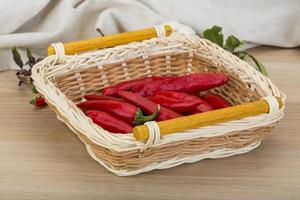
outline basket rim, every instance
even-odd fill
[[[56,64],[57,60],[56,56],[50,56],[35,65],[32,71],[32,75],[36,88],[45,98],[52,105],[64,116],[66,120],[62,120],[75,132],[79,132],[85,135],[96,144],[117,151],[126,151],[136,149],[143,149],[144,143],[134,139],[132,134],[112,134],[98,126],[94,125],[89,118],[84,115],[63,93],[59,91],[49,79],[52,75],[57,74],[74,69],[80,69],[84,64],[76,68],[75,62],[81,59],[83,60],[89,57],[101,57],[96,64],[103,63],[110,61],[119,62],[123,59],[130,58],[141,55],[144,51],[133,51],[142,47],[150,48],[161,44],[161,49],[153,49],[160,52],[165,53],[167,49],[194,50],[196,54],[199,53],[198,47],[201,45],[213,52],[216,57],[222,58],[230,63],[234,63],[240,68],[245,70],[243,76],[246,70],[248,77],[241,80],[248,80],[255,83],[262,81],[264,87],[257,87],[263,96],[267,96],[271,94],[283,97],[283,103],[285,100],[285,95],[279,91],[275,85],[266,77],[261,74],[247,63],[207,40],[194,36],[185,36],[181,34],[172,34],[172,36],[164,38],[156,38],[128,44],[107,49],[103,49],[72,56],[66,56],[67,61],[61,64]],[[190,130],[180,133],[165,136],[158,145],[161,145],[175,141],[191,139],[198,137],[210,137],[211,135],[222,134],[238,130],[245,130],[254,127],[251,122],[249,126],[241,125],[251,121],[259,122],[269,116],[266,114],[253,117],[227,122],[212,126],[197,129],[197,133],[192,134]],[[279,120],[283,115],[283,107],[277,114],[272,120],[265,121],[265,123],[257,123],[255,127],[266,126]],[[75,114],[80,118],[81,126],[88,126],[83,128],[75,125],[75,123],[69,120]],[[233,73],[236,66],[235,66],[228,70]],[[111,141],[109,145],[102,141]],[[93,134],[86,134],[87,131],[93,132]],[[216,127],[219,127],[219,131],[215,131]],[[122,55],[121,60],[119,55]],[[205,55],[209,58],[210,55]],[[187,44],[190,46],[183,46]],[[109,52],[112,53],[107,56]],[[202,54],[200,56],[206,56]]]

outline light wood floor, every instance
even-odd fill
[[[160,199],[201,199],[218,200],[222,199],[243,200],[261,199],[268,200],[295,200],[300,199],[300,72],[300,49],[282,49],[266,47],[262,47],[252,51],[268,68],[270,76],[278,87],[288,95],[286,113],[284,118],[262,144],[259,148],[247,154],[221,159],[203,161],[193,164],[186,164],[171,169],[155,171],[132,177],[118,177],[110,173],[90,158],[84,146],[66,126],[57,120],[52,111],[47,108],[35,111],[28,103],[31,98],[31,91],[23,87],[18,87],[13,71],[0,73],[0,200],[43,199],[64,199],[68,200],[87,199],[126,199],[130,200],[139,199],[147,200]]]

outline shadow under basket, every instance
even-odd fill
[[[197,36],[188,36],[175,33],[170,36],[150,39],[109,48],[96,50],[74,55],[64,55],[63,59],[52,54],[34,66],[33,71],[34,83],[38,90],[45,98],[50,107],[56,112],[58,118],[66,124],[84,143],[90,155],[108,170],[120,176],[128,176],[156,169],[163,169],[173,167],[185,163],[190,163],[209,158],[219,158],[244,153],[256,148],[283,115],[284,106],[280,108],[276,105],[269,109],[269,113],[215,124],[174,133],[160,137],[158,142],[149,144],[145,141],[137,141],[132,134],[114,134],[107,131],[92,122],[80,109],[76,107],[76,103],[80,102],[85,94],[100,93],[102,88],[127,80],[153,76],[171,76],[207,72],[221,72],[227,74],[231,79],[226,85],[209,91],[222,96],[234,105],[238,105],[263,99],[265,97],[281,97],[284,104],[285,97],[270,80],[248,64],[214,44]]]

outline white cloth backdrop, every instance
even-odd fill
[[[28,47],[32,49],[35,54],[45,55],[48,44],[59,41],[64,42],[98,36],[99,34],[95,31],[96,27],[100,28],[104,34],[110,34],[148,27],[169,20],[176,20],[182,23],[190,26],[199,33],[205,29],[214,25],[218,25],[224,28],[224,34],[233,34],[252,43],[287,47],[300,46],[300,0],[249,0],[245,1],[239,0],[127,0],[0,0],[0,71],[10,68],[16,68],[11,56],[10,49],[13,45],[21,48]]]

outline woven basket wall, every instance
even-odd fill
[[[221,95],[234,105],[257,100],[267,96],[281,96],[284,101],[284,96],[269,79],[261,74],[248,64],[210,42],[195,36],[186,36],[174,33],[171,37],[158,38],[116,47],[88,52],[78,55],[66,56],[60,64],[56,55],[48,57],[33,68],[33,80],[38,90],[46,99],[49,105],[56,113],[59,119],[65,123],[86,145],[87,149],[91,156],[106,168],[117,175],[128,176],[155,169],[162,169],[172,167],[180,164],[194,162],[207,158],[219,158],[247,152],[257,147],[262,139],[269,133],[276,123],[283,115],[283,108],[271,113],[200,128],[173,134],[162,137],[159,144],[146,148],[144,142],[136,141],[132,134],[112,134],[93,123],[75,104],[81,101],[85,94],[99,93],[103,87],[127,80],[156,75],[168,76],[189,74],[200,72],[221,72],[227,74],[231,80],[225,85],[212,91]]]

